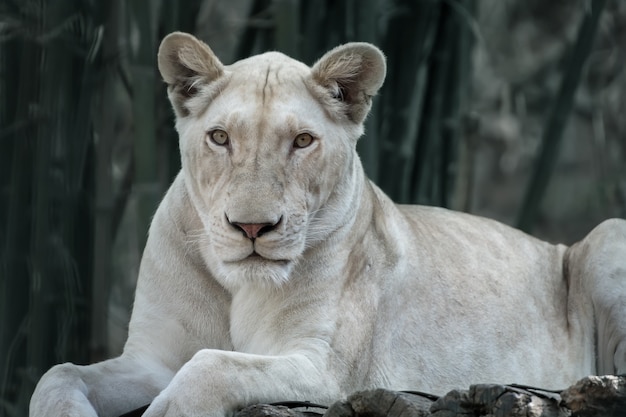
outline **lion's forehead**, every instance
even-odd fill
[[[227,89],[239,92],[244,95],[246,101],[252,100],[272,103],[297,96],[301,96],[307,89],[305,80],[310,76],[310,68],[304,64],[277,52],[271,52],[244,60],[238,62],[228,67],[230,78]]]
[[[310,74],[310,69],[301,63],[286,57],[279,53],[268,53],[263,55],[239,62],[229,67],[230,79],[227,85],[209,107],[206,120],[207,125],[222,125],[227,128],[242,130],[270,131],[277,129],[290,132],[306,130],[315,130],[315,126],[321,126],[325,120],[323,108],[307,87],[306,79]]]
[[[263,54],[254,56],[243,60],[238,61],[231,65],[227,66],[227,71],[236,74],[240,74],[248,77],[251,79],[258,78],[264,81],[270,74],[275,81],[287,81],[291,79],[299,79],[310,74],[310,68],[306,65],[283,54],[278,52],[268,52]]]

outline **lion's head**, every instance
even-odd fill
[[[336,229],[349,222],[353,212],[350,205],[354,204],[359,193],[362,173],[355,149],[356,142],[363,132],[363,121],[385,76],[385,60],[381,52],[370,44],[352,43],[337,47],[326,54],[311,68],[280,53],[271,52],[245,59],[228,66],[223,65],[205,44],[188,34],[172,33],[164,39],[159,50],[159,69],[168,87],[168,94],[176,114],[176,127],[179,134],[183,170],[188,191],[205,229],[204,255],[217,279],[232,290],[245,282],[279,285],[285,282],[306,249],[325,239]]]

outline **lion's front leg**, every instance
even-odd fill
[[[117,416],[151,402],[156,395],[167,385],[173,376],[173,372],[147,358],[137,361],[128,356],[123,356],[87,366],[80,366],[69,363],[58,365],[50,369],[39,382],[31,399],[29,413],[30,417],[59,416],[93,417],[102,416]]]
[[[221,417],[228,415],[248,405],[261,402],[274,402],[282,400],[296,400],[329,403],[341,396],[334,376],[328,374],[328,367],[323,363],[317,363],[303,354],[295,354],[284,356],[263,356],[234,352],[206,349],[199,352],[181,368],[166,389],[162,391],[145,413],[143,417],[160,417],[203,416]]]

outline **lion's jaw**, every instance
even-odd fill
[[[359,170],[354,169],[354,144],[361,129],[347,130],[330,120],[323,107],[308,90],[302,79],[310,69],[281,55],[270,54],[249,60],[248,67],[224,76],[229,77],[220,92],[206,106],[206,110],[198,116],[179,118],[177,125],[181,139],[181,152],[190,195],[204,226],[203,253],[215,277],[227,288],[234,291],[242,285],[281,286],[290,279],[293,270],[306,249],[327,238],[330,233],[348,221],[336,213],[350,213],[349,205],[356,190],[344,188],[343,184],[353,184],[349,177]],[[238,224],[268,225],[267,231],[251,239]],[[294,147],[294,138],[304,132],[315,138],[310,145],[300,148]],[[210,133],[218,129],[228,134],[228,146],[220,145],[211,139]],[[274,77],[274,82],[265,80]]]

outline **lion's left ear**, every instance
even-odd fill
[[[196,96],[201,88],[214,82],[224,75],[224,66],[207,45],[190,34],[175,31],[164,38],[159,48],[158,55],[158,68],[164,80],[168,85],[168,94],[177,116],[182,117],[189,115],[188,100]]]
[[[312,74],[313,80],[326,89],[331,97],[337,102],[342,103],[340,107],[349,119],[356,123],[362,123],[368,113],[371,106],[371,99],[377,92],[382,85],[386,74],[386,64],[384,55],[378,48],[368,43],[348,43],[337,47],[326,53],[312,68]]]

